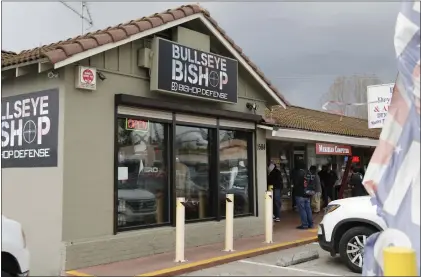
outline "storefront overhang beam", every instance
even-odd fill
[[[186,104],[182,104],[137,96],[122,94],[115,95],[115,105],[154,109],[161,110],[167,110],[175,112],[185,113],[189,114],[196,115],[210,116],[218,118],[234,119],[243,121],[256,122],[261,122],[262,118],[260,115],[245,113],[224,110],[212,109],[203,107],[199,105],[194,106]]]
[[[269,131],[273,131],[275,129],[271,126],[263,125],[261,124],[256,125],[257,128],[264,129]]]
[[[376,147],[378,144],[378,139],[375,139],[356,137],[339,135],[323,133],[307,131],[281,128],[275,131],[267,131],[267,139],[278,140],[296,140],[303,141],[322,142],[326,142],[349,145],[371,147]]]

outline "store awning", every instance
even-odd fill
[[[376,147],[378,143],[378,139],[362,138],[347,136],[316,132],[300,130],[289,129],[283,128],[277,128],[277,131],[275,127],[273,131],[267,131],[266,136],[266,140],[280,140],[316,142],[325,142],[357,146]]]

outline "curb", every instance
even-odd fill
[[[318,241],[317,237],[309,237],[309,238],[292,241],[249,250],[239,252],[217,257],[195,262],[185,264],[177,266],[155,271],[150,272],[142,274],[135,276],[170,276],[170,277],[188,273],[232,262],[261,255],[307,244]]]

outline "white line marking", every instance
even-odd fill
[[[314,275],[331,276],[341,276],[339,275],[331,274],[314,271],[307,270],[296,268],[286,267],[282,267],[274,265],[256,262],[244,260],[241,260],[237,262],[252,264],[255,265],[263,266],[280,269],[288,270],[306,273]]]
[[[319,242],[314,242],[310,244],[316,245],[319,245]]]

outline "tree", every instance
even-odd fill
[[[382,84],[382,81],[375,75],[354,75],[349,77],[343,76],[337,77],[334,81],[330,87],[328,92],[324,94],[321,98],[321,105],[329,101],[336,101],[344,103],[367,103],[367,86],[374,85]],[[368,119],[367,105],[351,106],[353,105],[338,105],[330,104],[329,109],[341,111],[344,115],[354,117]]]

